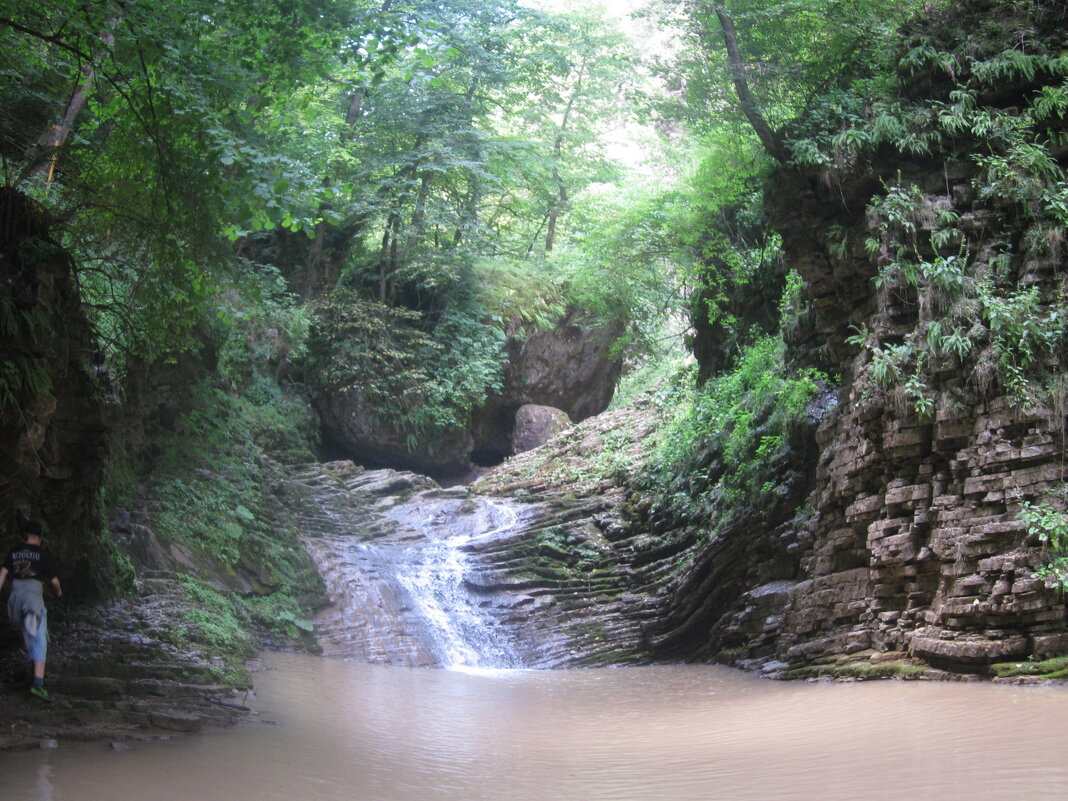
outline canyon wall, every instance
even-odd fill
[[[1020,148],[1039,148],[1058,170],[1068,165],[1064,117],[1034,110],[1043,86],[1061,80],[1064,11],[1048,3],[1021,8],[977,0],[953,15],[920,23],[912,39],[954,54],[957,73],[909,70],[901,75],[902,118],[911,135],[929,137],[924,150],[881,140],[862,155],[837,152],[823,166],[781,166],[767,187],[768,226],[783,237],[783,263],[805,282],[801,306],[783,326],[790,369],[817,368],[829,377],[829,386],[792,433],[791,453],[779,460],[773,500],[734,509],[713,524],[679,520],[661,509],[639,484],[585,514],[552,513],[542,526],[557,527],[565,551],[588,542],[588,570],[611,589],[555,610],[577,653],[633,648],[652,660],[718,660],[778,675],[887,675],[917,671],[988,672],[995,663],[1068,655],[1064,593],[1038,574],[1050,557],[1045,545],[1020,517],[1024,502],[1065,508],[1065,227],[1055,208],[1057,188],[1032,177],[1017,159]],[[542,463],[521,459],[489,480],[496,491],[563,500],[586,490],[607,499],[627,480],[588,485],[547,464],[586,449],[604,459],[603,433],[581,426],[570,445]],[[982,128],[984,119],[1003,122],[1029,118],[1026,143],[1010,147]],[[722,369],[722,347],[698,342],[704,376]],[[1044,66],[1016,71],[1004,65],[1022,57]],[[1028,44],[1004,53],[1006,30]],[[552,579],[542,578],[544,592],[555,597]],[[997,67],[997,81],[981,75]],[[945,122],[951,112],[965,122]]]
[[[104,412],[107,383],[97,368],[100,362],[95,335],[83,312],[69,257],[49,236],[50,221],[41,207],[14,189],[0,187],[0,352],[3,356],[3,371],[0,375],[0,460],[5,465],[0,480],[0,507],[6,511],[0,527],[7,543],[19,542],[18,519],[34,518],[45,525],[47,544],[64,566],[64,580],[69,589],[80,595],[106,589],[110,581],[109,543],[105,535],[98,500],[103,471],[107,429]]]

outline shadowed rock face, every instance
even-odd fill
[[[351,458],[367,466],[406,469],[440,477],[460,474],[469,469],[469,455],[473,447],[473,441],[469,431],[457,431],[447,438],[432,442],[421,442],[412,447],[406,434],[385,421],[372,418],[357,387],[338,394],[322,394],[316,398],[316,407],[320,414],[324,431],[324,448],[330,458]]]
[[[106,430],[103,413],[105,389],[95,368],[98,361],[95,335],[82,311],[69,257],[48,235],[49,222],[41,209],[12,188],[0,188],[0,350],[6,370],[0,382],[0,461],[6,466],[0,479],[1,552],[18,540],[14,533],[17,517],[31,516],[44,522],[49,547],[62,565],[64,583],[75,594],[96,592],[109,581],[103,570],[108,563],[95,536],[102,529],[96,500],[102,477]]]

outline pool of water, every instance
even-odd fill
[[[62,743],[56,750],[0,755],[0,797],[6,801],[435,801],[682,801],[702,799],[819,801],[1068,799],[1068,689],[952,683],[878,682],[847,684],[776,683],[724,668],[691,666],[596,670],[471,672],[377,666],[296,655],[268,655],[257,681],[255,722],[170,743],[132,744],[127,751],[110,750],[107,743]]]

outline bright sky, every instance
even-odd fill
[[[630,37],[640,53],[648,53],[652,50],[662,51],[670,37],[652,27],[648,20],[634,20],[627,18],[630,14],[646,5],[649,0],[521,0],[522,4],[547,12],[560,13],[573,10],[577,7],[600,11],[603,16],[616,20],[620,31]],[[626,166],[633,176],[649,181],[671,181],[675,178],[666,174],[666,167],[660,155],[656,134],[649,128],[632,122],[604,133],[602,141],[610,158]]]

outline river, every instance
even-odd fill
[[[372,665],[327,658],[268,653],[257,679],[256,719],[231,730],[199,734],[176,742],[133,744],[118,752],[105,743],[61,743],[57,749],[0,756],[0,797],[7,801],[310,801],[711,801],[833,801],[1061,799],[1068,797],[1068,688],[998,686],[979,683],[873,682],[849,684],[778,683],[715,665],[557,671],[457,671]]]

